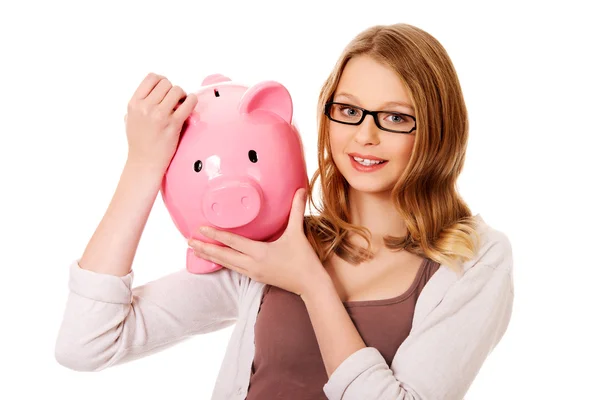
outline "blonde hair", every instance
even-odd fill
[[[385,247],[394,250],[404,250],[446,265],[459,273],[461,263],[470,259],[476,254],[480,239],[476,229],[477,222],[456,189],[456,182],[464,164],[468,138],[468,120],[466,107],[457,75],[449,56],[441,44],[427,32],[408,24],[375,25],[360,33],[347,45],[321,89],[318,104],[318,168],[310,181],[308,192],[309,205],[320,212],[305,217],[305,234],[323,263],[334,253],[354,265],[373,257],[368,229],[349,223],[348,185],[331,158],[328,127],[329,122],[323,111],[326,102],[331,101],[346,63],[354,56],[367,55],[393,69],[408,89],[416,111],[417,129],[412,155],[402,175],[392,190],[395,205],[407,228],[406,237],[385,237]],[[359,234],[370,244],[367,249],[351,243],[349,233]],[[323,204],[317,205],[313,197],[316,183],[319,178]]]

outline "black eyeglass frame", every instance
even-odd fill
[[[411,115],[394,111],[371,111],[351,104],[336,102],[326,102],[324,112],[327,117],[331,120],[338,123],[357,126],[363,122],[367,115],[372,115],[375,123],[378,128],[382,130],[391,132],[396,133],[409,134],[415,130],[417,126],[417,122],[415,117]],[[408,117],[412,119],[415,123],[414,127],[408,132],[389,129],[382,127],[378,119],[378,113],[395,114],[400,115],[404,117]],[[359,110],[363,113],[359,121],[355,122],[347,122],[338,120],[333,118],[330,113],[331,106],[335,104],[345,106]]]

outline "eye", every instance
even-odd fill
[[[256,163],[258,160],[256,151],[252,150],[251,149],[248,153],[249,160],[253,163]]]
[[[358,110],[354,108],[348,107],[344,107],[341,109],[343,113],[349,116],[355,116],[357,113],[358,115]]]
[[[195,172],[200,172],[202,169],[202,165],[203,165],[201,160],[197,160],[194,164],[194,168]]]
[[[400,123],[405,122],[403,117],[399,114],[390,113],[386,116],[390,118],[390,122],[395,123]]]

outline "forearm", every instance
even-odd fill
[[[160,187],[164,173],[157,167],[150,169],[145,165],[128,160],[126,163],[114,194],[106,212],[91,238],[80,260],[80,267],[95,272],[123,276],[129,273],[144,228]]]
[[[337,367],[352,354],[366,346],[339,297],[331,279],[327,276],[309,293],[302,296],[308,312],[313,327],[328,376],[329,378]]]

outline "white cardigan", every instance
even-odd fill
[[[190,274],[185,269],[132,289],[133,272],[123,277],[101,274],[81,269],[77,259],[70,265],[69,294],[63,320],[56,343],[56,359],[63,366],[78,371],[96,371],[160,351],[193,335],[210,332],[236,324],[226,351],[211,400],[241,400],[246,397],[254,354],[254,327],[264,285],[236,272],[226,269],[203,275]],[[458,400],[464,397],[489,353],[493,350],[507,329],[513,308],[513,263],[511,243],[504,233],[492,228],[477,214],[483,245],[474,259],[463,264],[465,273],[461,277],[442,264],[423,289],[417,301],[411,332],[399,348],[390,368],[377,349],[368,347],[360,350],[350,356],[336,369],[323,389],[329,400]]]

